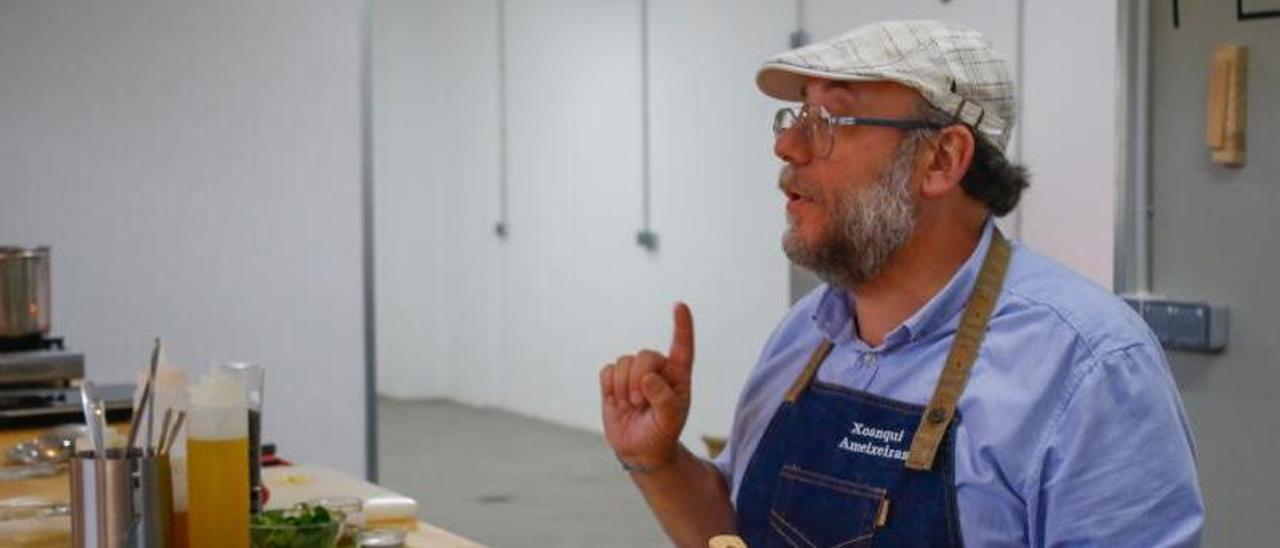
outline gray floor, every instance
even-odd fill
[[[567,547],[607,546],[642,547],[669,545],[641,498],[599,434],[562,427],[500,411],[475,408],[441,400],[407,401],[380,398],[378,410],[380,482],[418,500],[421,519],[490,546]]]

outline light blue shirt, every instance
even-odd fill
[[[963,540],[968,546],[1198,546],[1204,510],[1194,462],[1192,436],[1181,400],[1158,342],[1142,320],[1117,296],[1044,257],[1015,244],[1010,267],[978,359],[958,405],[961,420],[956,429],[956,493]],[[988,223],[977,249],[943,290],[874,348],[856,336],[851,294],[823,285],[795,304],[769,339],[740,397],[728,446],[715,463],[731,485],[734,500],[756,446],[791,383],[824,337],[836,345],[817,375],[818,380],[924,406],[930,398],[991,239],[994,225]]]

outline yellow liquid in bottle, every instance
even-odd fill
[[[208,440],[187,438],[188,509],[187,514],[188,546],[192,548],[247,548],[249,544],[249,499],[248,438]]]

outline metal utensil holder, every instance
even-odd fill
[[[172,522],[172,477],[168,455],[158,455],[136,449],[127,452],[122,448],[105,450],[104,458],[97,458],[92,451],[78,452],[72,460],[70,469],[71,485],[72,539],[75,547],[123,548],[124,547],[169,547]]]

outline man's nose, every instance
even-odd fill
[[[806,137],[802,126],[797,125],[785,130],[776,137],[774,151],[775,155],[788,164],[797,165],[807,165],[812,159],[812,148]]]

